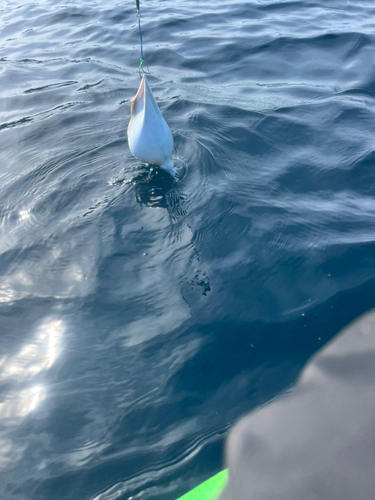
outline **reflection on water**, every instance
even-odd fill
[[[49,319],[40,325],[31,343],[25,345],[19,353],[11,357],[3,356],[0,360],[0,382],[8,381],[11,386],[10,396],[6,397],[4,401],[0,403],[0,420],[18,417],[24,417],[35,409],[40,402],[44,399],[46,391],[45,387],[35,381],[35,377],[43,371],[47,370],[52,366],[59,355],[61,348],[61,343],[65,328],[64,321],[55,319]]]
[[[37,406],[45,397],[45,389],[41,386],[35,386],[29,389],[20,390],[18,393],[14,393],[10,399],[0,404],[0,419],[8,419],[18,417],[24,417],[34,410]]]

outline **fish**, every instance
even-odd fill
[[[173,136],[154,98],[149,84],[145,75],[143,75],[137,94],[131,100],[131,116],[127,131],[128,143],[130,150],[135,157],[145,163],[159,166],[168,172],[173,176],[177,175],[172,161],[173,143]]]

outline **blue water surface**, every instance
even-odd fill
[[[240,416],[288,390],[308,358],[355,316],[375,305],[375,15],[374,0],[249,1],[141,0],[145,61],[150,69],[149,83],[173,134],[176,180],[158,168],[145,165],[130,155],[126,135],[131,99],[138,87],[139,42],[134,1],[5,0],[0,7],[0,498],[6,500],[172,500],[222,468],[223,444],[230,427]]]

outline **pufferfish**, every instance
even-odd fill
[[[134,156],[143,162],[159,166],[168,172],[174,177],[176,173],[171,159],[173,148],[173,138],[170,130],[157,105],[145,75],[143,75],[142,80],[137,93],[131,100],[131,116],[127,131],[129,148]]]

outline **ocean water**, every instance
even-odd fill
[[[234,422],[245,413],[289,390],[307,359],[354,317],[375,305],[375,7],[373,1],[303,1],[141,0],[145,61],[150,70],[149,83],[173,134],[176,179],[133,158],[128,148],[126,134],[131,100],[140,82],[138,68],[140,54],[136,12],[133,1],[3,0],[0,6],[0,498],[4,500],[173,500],[222,468],[224,439]]]

